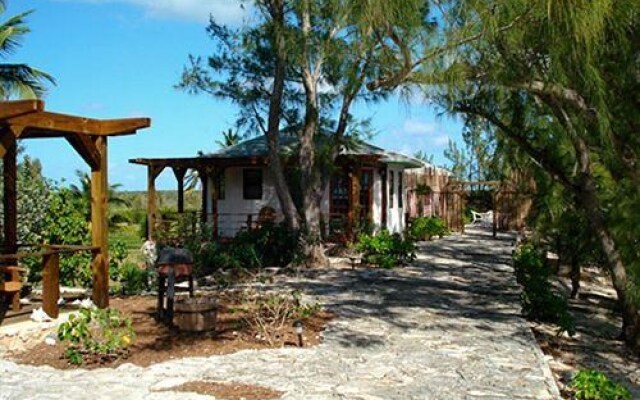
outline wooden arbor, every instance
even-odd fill
[[[44,102],[39,100],[0,102],[0,155],[3,159],[4,199],[4,246],[2,260],[6,262],[19,259],[17,235],[17,192],[16,188],[17,162],[17,141],[24,139],[49,138],[65,138],[91,168],[91,223],[92,245],[90,249],[94,254],[92,267],[93,275],[93,302],[99,307],[108,307],[109,264],[108,259],[108,225],[107,202],[108,190],[107,137],[135,134],[138,129],[150,127],[150,119],[142,118],[99,120],[44,111]],[[79,250],[49,246],[44,254],[45,264],[52,262],[60,252]],[[57,275],[57,266],[50,272]]]

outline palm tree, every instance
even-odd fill
[[[219,140],[215,142],[222,148],[225,148],[230,147],[239,143],[240,141],[240,136],[237,131],[235,133],[230,127],[227,131],[223,131],[222,134],[223,136],[223,140]]]
[[[0,99],[20,98],[24,99],[41,97],[46,89],[44,84],[47,82],[55,85],[55,81],[53,77],[44,72],[25,64],[0,63]],[[5,21],[0,23],[0,58],[5,59],[21,46],[21,42],[23,38],[30,30],[26,24],[25,19],[33,11],[28,11],[12,17]],[[4,13],[6,9],[6,0],[0,0],[0,14]]]
[[[218,144],[220,148],[227,148],[235,145],[239,143],[241,138],[238,132],[234,132],[230,127],[228,130],[222,132],[223,138],[222,140],[217,140],[215,144]],[[188,171],[185,177],[185,190],[188,192],[195,190],[198,185],[199,181],[199,176],[197,170],[192,169]],[[201,157],[204,156],[204,153],[200,151],[197,156]]]
[[[79,181],[79,185],[73,184],[70,185],[70,189],[74,194],[74,196],[80,199],[86,204],[87,212],[86,216],[87,220],[90,220],[91,212],[91,179],[89,174],[80,170],[76,170],[76,175]],[[115,205],[130,206],[130,202],[126,199],[118,196],[118,191],[122,185],[120,184],[110,184],[108,190],[108,203],[111,205]]]

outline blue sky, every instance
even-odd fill
[[[141,131],[138,135],[111,139],[109,148],[110,182],[122,184],[127,190],[144,190],[146,186],[146,168],[128,163],[128,159],[139,157],[174,157],[195,155],[198,150],[213,151],[222,132],[233,125],[236,109],[231,104],[202,95],[192,96],[174,89],[189,54],[206,55],[212,53],[212,43],[204,33],[209,13],[213,13],[220,22],[237,23],[242,19],[242,11],[235,0],[8,0],[8,9],[3,18],[31,9],[36,11],[27,19],[32,30],[21,48],[7,62],[24,62],[48,72],[56,78],[58,86],[52,87],[45,99],[49,110],[99,118],[111,118],[143,116],[152,118],[152,128]],[[438,117],[435,109],[419,100],[401,101],[395,98],[384,103],[373,105],[358,104],[353,111],[357,117],[372,119],[372,127],[378,133],[371,142],[383,147],[411,154],[419,150],[435,155],[436,164],[444,164],[442,154],[449,138],[460,141],[461,124],[445,117]],[[28,153],[42,160],[45,175],[56,180],[73,181],[75,169],[88,169],[65,141],[26,141]],[[158,180],[158,188],[175,188],[175,180],[170,172],[165,171]]]

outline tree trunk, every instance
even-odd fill
[[[570,136],[575,150],[580,172],[575,192],[576,201],[584,210],[591,227],[601,243],[614,288],[617,294],[622,310],[623,323],[622,330],[622,335],[626,343],[635,350],[640,350],[640,318],[636,301],[628,294],[628,287],[629,283],[625,267],[612,235],[606,223],[606,217],[601,207],[597,191],[597,183],[591,169],[591,155],[588,147],[584,140],[574,131],[570,131]],[[570,130],[572,129],[571,122],[564,113],[563,124]]]
[[[268,165],[274,177],[276,191],[286,223],[293,230],[297,231],[300,229],[299,216],[291,195],[285,176],[284,171],[280,157],[279,139],[282,101],[284,89],[285,75],[286,56],[285,40],[283,36],[284,28],[284,2],[281,0],[271,0],[270,5],[270,10],[275,25],[276,25],[275,33],[276,63],[275,61],[273,90],[270,96],[269,104],[268,125],[265,134],[267,139],[269,154],[269,160]]]
[[[572,289],[570,296],[570,298],[574,299],[578,298],[580,288],[581,272],[581,268],[579,260],[577,256],[573,255],[571,257],[571,269],[570,274]]]

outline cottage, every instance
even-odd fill
[[[155,205],[155,178],[166,168],[172,168],[177,178],[179,198],[178,213],[183,212],[183,179],[187,169],[196,169],[202,181],[203,195],[201,216],[214,228],[214,234],[223,237],[232,237],[240,230],[251,226],[267,215],[278,221],[283,219],[271,172],[266,164],[268,152],[266,138],[260,136],[210,154],[191,158],[135,159],[130,162],[148,166],[150,237],[157,220]],[[347,232],[357,224],[370,224],[377,229],[385,227],[392,232],[400,232],[405,228],[406,190],[404,171],[409,168],[420,168],[425,165],[422,161],[399,153],[388,151],[364,142],[359,141],[342,149],[335,164],[336,168],[331,183],[322,200],[322,212],[327,234],[338,234]],[[282,135],[280,141],[283,157],[290,179],[294,179],[296,163],[291,155],[298,142],[296,136]]]

